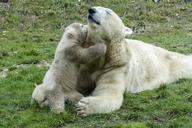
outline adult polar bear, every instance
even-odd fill
[[[173,82],[180,79],[184,78],[188,79],[192,78],[192,56],[189,56],[169,51],[137,40],[125,39],[124,36],[124,25],[122,21],[116,13],[111,10],[107,8],[101,7],[93,7],[89,9],[88,20],[88,40],[94,43],[98,43],[100,40],[104,41],[107,46],[107,56],[109,56],[109,62],[106,60],[104,68],[100,70],[93,74],[94,78],[96,78],[96,87],[91,96],[85,97],[80,100],[77,105],[77,109],[78,113],[85,116],[85,115],[97,113],[106,113],[115,110],[119,109],[122,104],[123,100],[123,94],[125,91],[134,93],[152,89],[157,88],[162,84],[167,83]],[[117,66],[119,64],[114,65],[108,67],[110,64],[110,60],[117,60],[122,62],[126,62],[126,64]],[[110,47],[113,46],[113,49]]]

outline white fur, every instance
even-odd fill
[[[188,56],[181,54],[173,52],[171,52],[162,48],[147,44],[141,41],[135,40],[126,39],[127,45],[129,49],[130,57],[127,65],[126,84],[127,91],[135,93],[136,92],[140,92],[146,90],[150,90],[156,88],[158,88],[161,84],[170,83],[183,78],[190,79],[192,78],[192,56]]]
[[[137,40],[125,39],[126,34],[123,30],[125,27],[120,18],[111,10],[107,8],[99,7],[94,7],[96,12],[92,16],[100,25],[94,23],[94,21],[89,19],[88,39],[95,43],[98,43],[98,40],[104,40],[108,47],[110,42],[115,43],[114,45],[121,46],[119,53],[126,52],[126,56],[123,57],[123,61],[127,61],[127,64],[106,71],[105,67],[108,63],[103,66],[105,69],[98,71],[93,75],[97,74],[99,77],[94,77],[97,81],[95,89],[91,96],[83,98],[79,101],[77,110],[79,114],[85,115],[97,113],[105,113],[113,111],[119,109],[123,102],[123,94],[125,91],[135,93],[156,88],[158,88],[161,84],[173,82],[183,78],[192,79],[192,57],[190,56],[168,51],[162,48],[151,45]],[[116,54],[115,52],[111,53]]]

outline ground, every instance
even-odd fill
[[[98,5],[111,8],[120,16],[125,24],[134,30],[135,34],[129,38],[142,40],[162,47],[170,50],[187,54],[192,53],[192,3],[185,3],[180,0],[175,0],[171,2],[162,1],[158,3],[153,3],[152,0],[139,0],[135,1],[121,0],[112,0],[108,1],[98,0],[51,0],[12,0],[8,5],[0,3],[0,109],[0,127],[13,127],[17,128],[27,127],[32,128],[59,127],[88,128],[92,127],[135,128],[145,128],[149,127],[153,128],[160,127],[164,128],[168,127],[173,128],[188,128],[192,127],[192,80],[184,80],[171,84],[162,86],[158,89],[151,91],[146,91],[136,94],[126,94],[123,105],[120,110],[107,114],[101,114],[93,115],[83,118],[77,115],[75,111],[75,106],[69,103],[66,104],[66,112],[58,115],[53,113],[47,108],[42,109],[35,105],[31,105],[31,95],[35,84],[40,84],[47,69],[47,65],[52,61],[56,46],[61,37],[63,28],[74,21],[78,21],[86,24],[87,9],[91,6]]]

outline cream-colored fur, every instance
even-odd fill
[[[89,63],[94,60],[101,56],[104,56],[106,51],[106,47],[103,43],[96,45],[92,46],[88,48],[83,48],[82,46],[85,41],[87,34],[87,26],[77,23],[73,23],[66,28],[62,38],[57,47],[54,59],[49,69],[46,73],[42,84],[36,87],[34,91],[33,90],[32,98],[36,100],[39,104],[41,106],[43,106],[48,105],[53,112],[58,113],[63,112],[64,110],[64,100],[67,99],[71,100],[71,101],[75,102],[80,101],[78,100],[84,96],[76,90],[79,70],[80,64],[84,65],[85,64]]]
[[[105,58],[105,63],[103,63],[103,69],[95,71],[92,76],[96,81],[96,87],[94,91],[91,96],[85,97],[81,99],[78,103],[77,107],[78,113],[85,116],[85,115],[97,113],[105,113],[110,112],[116,110],[120,108],[123,102],[123,93],[128,92],[135,93],[156,88],[158,88],[161,84],[173,82],[183,78],[192,79],[192,56],[189,56],[173,52],[168,51],[162,48],[151,45],[137,40],[125,39],[124,25],[119,17],[111,10],[107,8],[99,7],[94,7],[89,10],[88,22],[89,26],[88,33],[88,40],[94,43],[99,43],[98,40],[104,41],[107,46],[107,55]]]

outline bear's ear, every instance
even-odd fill
[[[124,30],[123,31],[125,35],[125,38],[129,37],[133,32],[131,28],[125,26]]]

